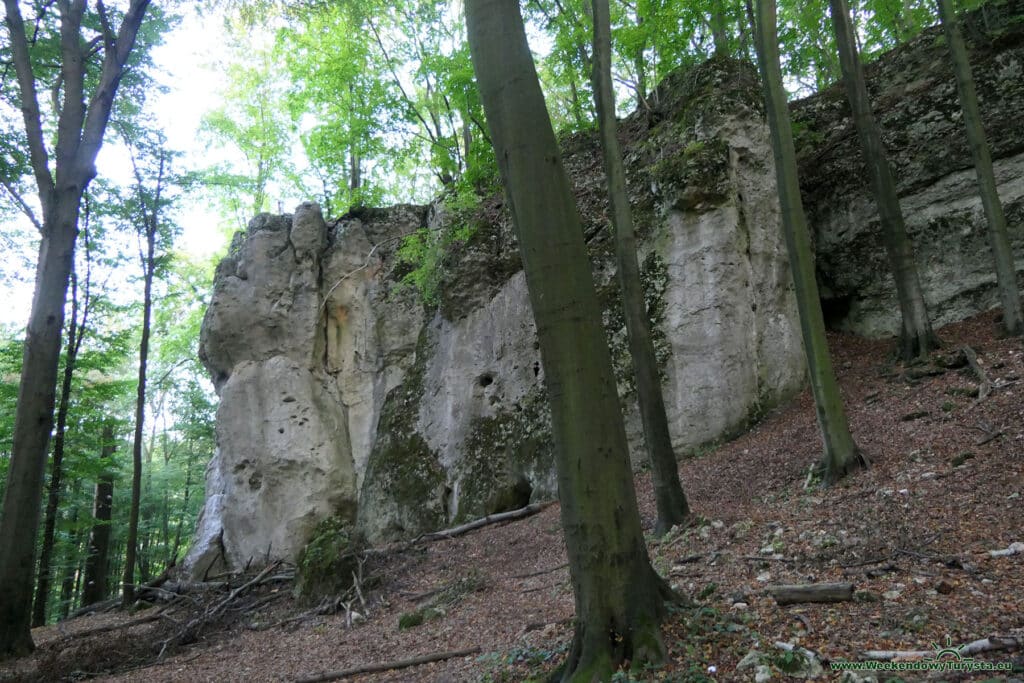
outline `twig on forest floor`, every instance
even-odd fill
[[[124,629],[129,629],[141,625],[154,622],[164,617],[164,610],[162,609],[155,613],[147,615],[133,620],[116,624],[111,624],[90,629],[69,633],[58,640],[55,645],[62,645],[71,640]]]
[[[964,345],[961,350],[967,360],[968,364],[978,379],[979,383],[979,389],[978,398],[973,402],[971,408],[982,402],[991,392],[993,387],[992,383],[987,374],[978,361],[977,355],[971,347]]]
[[[767,556],[742,556],[741,559],[748,561],[780,562],[781,563],[797,563],[799,560],[795,558],[791,558]]]
[[[543,575],[557,571],[569,567],[568,562],[566,562],[550,568],[523,574],[515,575],[509,578],[516,579],[525,579]]]
[[[370,548],[365,551],[365,555],[382,555],[403,552],[423,543],[451,539],[477,529],[493,524],[521,519],[534,515],[555,504],[558,501],[545,501],[547,502],[534,503],[518,509],[486,516],[458,526],[433,532],[425,533],[410,541],[390,545],[379,548]]]
[[[403,669],[424,664],[477,654],[482,650],[478,645],[474,647],[453,651],[434,653],[403,660],[398,660],[374,664],[362,665],[334,672],[320,674],[309,677],[297,679],[296,683],[319,683],[327,681],[332,681],[361,674]]]
[[[231,603],[248,590],[263,583],[266,578],[280,566],[281,562],[277,561],[269,565],[260,572],[254,578],[232,590],[229,595],[217,602],[198,616],[192,619],[183,627],[179,629],[170,637],[163,641],[156,661],[161,661],[168,647],[196,639],[203,627],[223,614]]]

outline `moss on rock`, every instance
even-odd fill
[[[459,495],[453,517],[454,524],[496,513],[520,508],[529,503],[536,492],[534,481],[538,473],[550,470],[553,459],[553,445],[550,432],[550,422],[546,400],[542,390],[533,391],[517,403],[516,410],[474,420],[464,447],[464,453],[455,475],[459,483]]]
[[[317,525],[310,540],[301,552],[297,561],[295,586],[294,591],[296,598],[307,603],[314,602],[323,597],[343,594],[353,586],[353,574],[358,572],[359,559],[364,543],[349,521],[340,517],[330,517]]]
[[[429,352],[428,333],[424,327],[417,345],[416,360],[407,373],[404,382],[389,393],[384,403],[377,429],[378,437],[369,458],[360,496],[359,527],[371,541],[400,538],[443,527],[447,521],[446,506],[446,475],[437,455],[416,430],[415,424],[423,391],[423,377]]]

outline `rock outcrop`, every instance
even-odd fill
[[[936,327],[999,305],[986,227],[947,46],[940,27],[933,27],[866,67],[869,89],[893,169],[908,232],[914,242],[926,301]],[[899,311],[874,205],[843,89],[838,84],[793,106],[793,122],[801,165],[801,182],[808,219],[815,233],[823,305],[830,326],[868,336],[885,336],[898,332]],[[1024,255],[1024,129],[1021,125],[1024,103],[1024,2],[1020,0],[989,4],[964,16],[964,31],[1014,252]],[[1018,274],[1024,267],[1024,260],[1017,259]]]
[[[447,211],[441,206],[361,210],[326,226],[314,206],[304,205],[292,216],[258,216],[218,269],[214,295],[203,327],[202,354],[220,393],[217,431],[219,450],[208,471],[207,505],[187,567],[203,573],[215,558],[233,567],[272,557],[294,558],[318,521],[333,514],[354,520],[372,541],[404,537],[556,495],[543,369],[513,229],[499,195],[471,214]],[[760,413],[795,392],[803,381],[802,351],[771,176],[771,155],[754,73],[750,66],[721,59],[661,86],[661,107],[653,114],[630,118],[627,149],[639,219],[644,279],[656,333],[674,445],[681,453],[740,431]],[[592,135],[567,140],[566,163],[576,186],[634,451],[639,454],[642,439],[618,293],[599,156]],[[409,266],[395,255],[401,240],[420,228],[441,231],[469,222],[468,238],[451,244],[441,265],[438,305],[426,307],[401,280]]]
[[[236,567],[252,559],[295,558],[317,522],[333,515],[356,525],[374,542],[405,537],[556,495],[556,485],[542,366],[514,233],[500,194],[467,213],[433,205],[358,210],[327,225],[314,205],[302,205],[293,216],[257,216],[220,266],[202,336],[202,354],[222,398],[217,423],[218,451],[208,471],[206,507],[186,567],[199,574],[216,562]],[[788,266],[781,235],[771,155],[756,74],[750,65],[716,59],[665,79],[651,99],[655,107],[627,118],[620,126],[638,231],[639,253],[674,445],[680,454],[738,432],[803,385],[803,358]],[[870,66],[868,72],[936,324],[960,318],[994,305],[993,275],[951,73],[935,29]],[[843,93],[834,88],[793,106],[806,206],[815,233],[819,276],[830,323],[871,336],[890,334],[897,322],[890,278]],[[990,33],[975,14],[967,30],[1015,246],[1019,250],[1024,198],[1024,144],[1018,115],[1024,108],[1023,0],[987,8]],[[578,134],[563,141],[563,156],[575,188],[634,456],[642,452],[642,438],[618,293],[600,153],[594,134]],[[405,237],[425,229],[428,234],[456,234],[430,278],[438,286],[428,305],[404,281],[412,267],[395,253]]]

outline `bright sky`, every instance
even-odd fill
[[[199,168],[211,163],[210,151],[199,143],[198,132],[201,116],[218,103],[217,91],[221,84],[214,65],[226,57],[227,52],[223,44],[222,18],[218,14],[207,11],[201,16],[190,10],[185,19],[153,54],[161,73],[156,78],[171,90],[157,100],[155,111],[171,147],[186,153],[182,164],[188,168]],[[199,257],[206,257],[223,249],[225,242],[225,232],[219,228],[220,218],[216,212],[187,197],[182,203],[178,218],[183,231],[176,248]],[[32,293],[31,273],[26,273],[21,282],[0,281],[0,299],[7,304],[0,308],[0,323],[18,328],[26,324],[30,310]],[[100,175],[127,183],[131,180],[130,164],[126,151],[107,140],[96,163]],[[26,250],[24,257],[34,263],[38,246],[34,244]]]

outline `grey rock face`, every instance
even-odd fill
[[[208,501],[187,567],[201,573],[214,561],[236,568],[253,559],[294,558],[318,521],[333,514],[355,519],[372,542],[406,537],[557,495],[543,366],[513,229],[500,197],[492,197],[474,216],[451,215],[439,206],[362,210],[327,227],[315,205],[304,204],[290,217],[257,216],[220,267],[202,335],[202,356],[214,377],[222,400],[217,419],[218,453],[208,473]],[[695,70],[665,93],[663,119],[629,145],[649,309],[654,321],[674,444],[681,452],[740,430],[763,409],[799,389],[803,379],[802,351],[771,177],[771,156],[752,69],[720,60]],[[566,162],[577,190],[634,453],[639,456],[643,447],[617,286],[602,174],[592,135],[570,142]],[[473,221],[472,237],[450,245],[441,262],[439,306],[427,309],[413,289],[398,284],[407,268],[395,254],[403,239],[418,229],[449,230],[456,221]],[[649,124],[636,117],[628,124],[638,128]]]
[[[356,522],[375,541],[410,536],[556,494],[544,376],[514,232],[501,196],[493,196],[474,215],[450,215],[440,207],[401,206],[361,210],[327,226],[315,205],[304,204],[291,216],[257,216],[219,266],[200,351],[221,396],[217,430],[219,450],[208,470],[207,503],[186,566],[200,574],[216,563],[234,568],[252,559],[295,558],[316,522],[335,514]],[[755,72],[748,66],[718,59],[669,77],[659,88],[655,110],[636,114],[621,123],[645,286],[674,444],[680,453],[736,433],[803,384],[803,357],[774,189],[772,161]],[[981,209],[973,193],[973,169],[959,130],[958,108],[942,48],[929,32],[869,71],[936,323],[957,319],[995,303]],[[832,324],[868,334],[888,334],[897,322],[885,260],[842,92],[832,89],[794,107],[808,213],[815,230],[819,274]],[[1024,26],[989,18],[1003,33],[988,42],[976,38],[973,57],[1009,220],[1018,249],[1024,208],[1024,145],[1018,114],[1024,107]],[[643,451],[621,309],[599,149],[592,134],[566,139],[562,152],[576,192],[634,455]],[[414,290],[398,285],[409,268],[395,256],[402,239],[419,229],[448,230],[453,221],[471,221],[472,237],[449,244],[441,260],[437,306],[425,307]],[[1022,0],[988,10],[1024,12]]]
[[[924,293],[935,327],[998,306],[993,262],[948,52],[940,27],[934,27],[866,67],[868,85],[894,173],[908,232],[915,244]],[[898,332],[899,314],[894,285],[881,238],[878,215],[867,184],[857,140],[843,92],[838,85],[792,106],[805,207],[817,244],[818,274],[828,324],[868,336],[885,336]],[[1024,12],[1023,0],[1010,0],[964,16],[964,28],[984,122],[1019,273],[1024,265],[1024,134],[1019,113],[1024,109],[1024,28],[1018,19]]]

